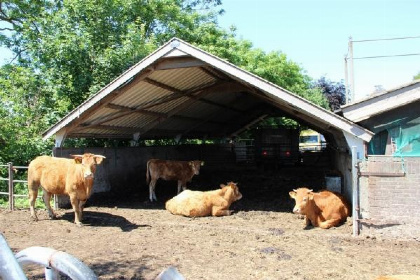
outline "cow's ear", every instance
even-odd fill
[[[204,166],[204,161],[201,161],[201,166]]]
[[[74,159],[76,163],[82,163],[82,160],[83,156],[81,155],[71,155],[73,154],[69,155],[74,158],[72,159]]]
[[[107,157],[100,155],[96,155],[94,156],[95,162],[97,165],[101,164],[101,162]]]
[[[223,184],[220,184],[220,188],[223,188],[227,186]]]
[[[194,162],[192,161],[190,161],[188,162],[189,166],[194,166]]]
[[[294,191],[290,191],[289,194],[291,198],[295,198],[296,196],[296,192]]]
[[[309,196],[309,200],[313,200],[314,199],[314,195],[311,191],[311,193],[309,193],[308,198]]]

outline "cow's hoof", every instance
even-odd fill
[[[75,222],[76,226],[81,227],[83,227],[83,224],[80,222]]]
[[[38,222],[38,218],[33,216],[31,216],[31,220],[35,222]]]
[[[313,226],[311,225],[305,225],[303,228],[303,230],[308,230],[313,228]]]

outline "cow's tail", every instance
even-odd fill
[[[150,180],[149,169],[150,159],[148,162],[147,160],[146,173],[146,183],[149,184]]]

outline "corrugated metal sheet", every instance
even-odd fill
[[[150,78],[157,81],[168,85],[181,91],[186,91],[190,89],[198,88],[202,85],[210,84],[217,80],[199,68],[183,68],[177,69],[165,70],[157,71],[150,75]]]
[[[155,86],[145,82],[140,82],[133,86],[127,90],[120,94],[117,98],[112,101],[113,104],[115,104],[132,108],[136,108],[142,105],[146,105],[151,103],[156,100],[163,98],[171,93],[171,92]]]
[[[295,114],[305,121],[309,121],[315,125],[340,127],[364,139],[368,139],[372,134],[322,109],[295,95],[269,83],[258,77],[175,38],[132,67],[78,107],[43,134],[44,138],[59,134],[69,137],[99,137],[132,138],[134,133],[139,132],[143,138],[163,137],[170,138],[182,134],[183,138],[196,137],[219,137],[220,135],[234,133],[275,110],[279,113]]]

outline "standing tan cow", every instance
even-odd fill
[[[152,203],[154,199],[156,202],[157,200],[155,193],[155,188],[157,180],[160,178],[164,180],[178,180],[178,193],[182,192],[181,191],[181,186],[184,191],[187,187],[187,182],[191,182],[193,175],[199,175],[200,167],[204,165],[204,162],[196,160],[194,161],[175,161],[154,159],[150,159],[147,163],[146,174],[146,181],[149,186],[149,198]]]
[[[58,158],[47,156],[40,156],[31,161],[28,168],[28,183],[30,207],[31,216],[36,222],[38,219],[35,210],[35,201],[37,197],[39,187],[41,186],[43,190],[43,199],[51,219],[55,218],[55,214],[52,209],[50,203],[51,194],[64,194],[69,196],[72,207],[75,213],[75,223],[81,226],[83,208],[86,201],[90,196],[93,188],[94,174],[96,170],[96,165],[101,163],[105,157],[101,155],[95,155],[90,153],[86,153],[82,155],[72,155],[73,159]]]
[[[226,216],[231,214],[233,211],[228,209],[232,203],[242,198],[242,194],[240,193],[236,183],[230,182],[226,185],[222,184],[220,185],[221,189],[203,192],[201,191],[197,191],[185,190],[176,196],[166,202],[165,206],[167,210],[174,214],[190,217],[217,216]]]
[[[350,212],[348,204],[342,196],[333,192],[324,190],[318,193],[315,193],[311,190],[307,188],[299,188],[288,193],[297,202],[292,212],[299,214],[305,215],[306,227],[311,224],[315,227],[319,227],[325,229],[338,225],[345,222]]]

